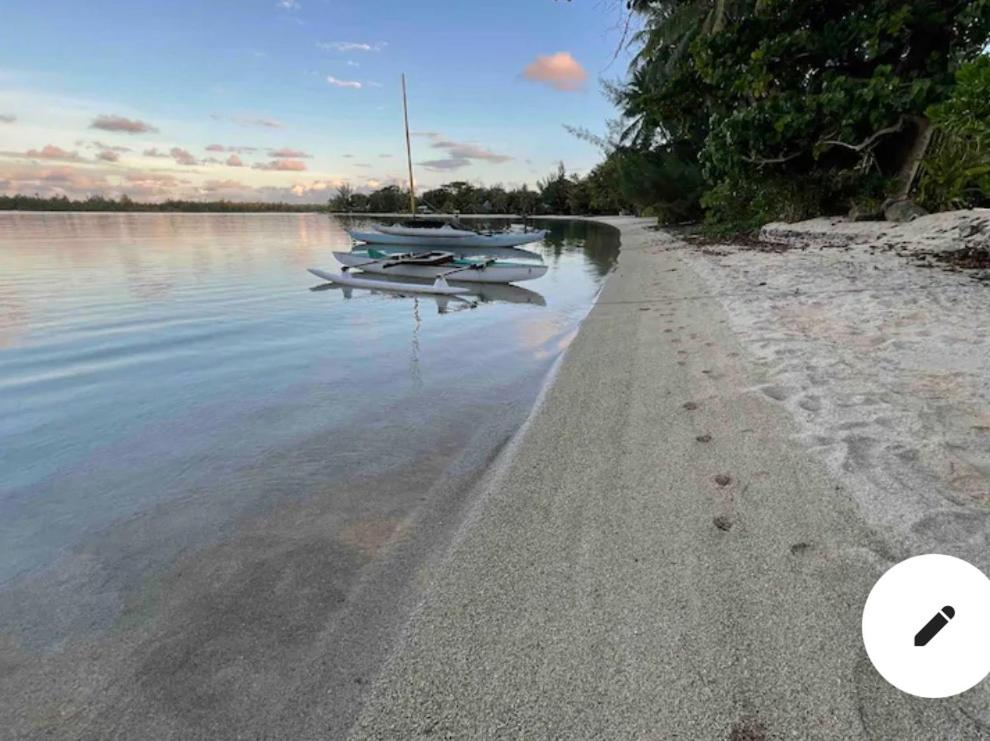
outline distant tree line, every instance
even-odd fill
[[[524,186],[508,189],[500,185],[488,187],[461,181],[454,181],[417,194],[418,210],[446,213],[545,215],[591,215],[614,214],[639,210],[634,200],[624,197],[617,181],[618,174],[613,162],[606,160],[584,177],[568,173],[562,162],[554,172],[539,181],[535,189]],[[374,213],[404,213],[410,210],[409,190],[394,185],[387,186],[368,194],[358,192],[343,184],[329,203],[330,210],[335,212]]]
[[[145,202],[135,201],[124,195],[117,199],[96,195],[83,199],[70,199],[65,196],[45,197],[20,195],[6,196],[0,195],[0,210],[45,211],[136,212],[188,212],[231,213],[262,212],[305,212],[324,211],[327,207],[322,204],[291,204],[274,202],[237,202],[224,200],[216,201],[169,200],[159,202]]]

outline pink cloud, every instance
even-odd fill
[[[226,165],[232,167],[243,167],[244,163],[239,156],[235,154],[231,154],[226,161]]]
[[[131,134],[136,134],[157,132],[159,130],[155,126],[143,121],[115,115],[100,115],[91,123],[90,128],[100,129],[106,131],[119,132]]]
[[[165,173],[134,171],[130,171],[123,176],[129,182],[134,183],[155,184],[159,186],[174,186],[187,181],[181,181],[173,175]]]
[[[432,148],[446,150],[447,157],[422,163],[425,167],[435,170],[455,170],[470,165],[472,160],[480,160],[499,164],[511,161],[513,158],[507,155],[498,154],[476,144],[453,141],[445,138],[438,132],[420,132],[415,136],[430,139]]]
[[[572,92],[583,88],[588,77],[587,73],[580,63],[568,52],[558,52],[552,55],[540,56],[523,70],[523,76],[532,81],[546,84],[559,91]]]
[[[238,181],[228,179],[226,180],[210,180],[205,182],[201,187],[202,190],[206,192],[213,192],[225,190],[242,189],[244,186]]]
[[[4,190],[11,193],[37,193],[44,197],[63,195],[75,198],[83,198],[96,193],[106,193],[110,187],[104,175],[95,174],[67,165],[54,167],[33,165],[0,172],[0,181],[5,181]]]
[[[310,158],[313,156],[304,151],[287,148],[280,149],[269,151],[269,156],[280,159],[293,159]]]
[[[258,163],[253,166],[256,169],[278,171],[305,171],[307,168],[305,163],[299,160],[291,159],[278,159],[265,163]]]
[[[168,153],[161,151],[156,148],[151,148],[143,151],[143,155],[147,157],[164,158],[171,156]]]
[[[99,152],[96,156],[98,160],[109,162],[117,162],[119,159],[119,154],[113,150],[107,149]]]
[[[258,148],[253,146],[227,146],[219,144],[211,144],[204,149],[209,152],[223,152],[240,154],[257,152]]]
[[[190,166],[199,164],[199,162],[191,153],[184,149],[177,147],[173,147],[168,154],[174,159],[177,164]]]
[[[82,158],[74,151],[70,152],[54,145],[49,144],[44,146],[41,150],[32,149],[27,151],[24,155],[30,158],[46,159],[51,160],[78,161]]]

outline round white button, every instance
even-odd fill
[[[977,568],[965,561],[950,556],[930,554],[910,558],[893,566],[875,584],[865,604],[862,622],[863,641],[868,655],[877,671],[893,686],[912,695],[928,698],[942,698],[962,693],[982,681],[990,671],[990,580]]]

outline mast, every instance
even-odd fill
[[[409,179],[410,197],[410,205],[412,217],[415,218],[416,214],[416,203],[411,154],[411,150],[406,85],[405,76],[403,72],[402,77],[402,85],[405,131]]]

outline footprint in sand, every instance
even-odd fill
[[[809,543],[803,541],[793,544],[790,548],[791,554],[798,557],[806,555],[814,547]]]
[[[715,484],[721,487],[725,487],[732,483],[732,478],[727,474],[719,474],[714,477]]]
[[[725,515],[719,515],[713,518],[713,523],[718,530],[725,531],[729,531],[734,524],[731,518]]]
[[[985,546],[989,539],[987,526],[990,515],[984,512],[949,510],[939,510],[926,515],[914,522],[911,527],[912,532],[929,541],[939,542],[970,543],[977,546]]]
[[[789,398],[792,394],[791,390],[785,387],[776,385],[769,385],[761,388],[764,394],[775,401],[782,402]]]

